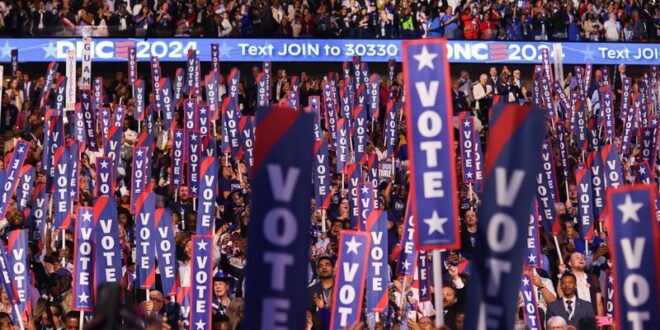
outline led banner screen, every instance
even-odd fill
[[[354,55],[362,56],[362,61],[373,62],[386,62],[390,59],[401,61],[401,40],[358,40],[284,39],[225,39],[165,38],[135,39],[99,38],[92,41],[91,53],[94,61],[105,62],[127,61],[130,47],[136,47],[138,61],[148,61],[151,56],[159,57],[161,61],[185,61],[188,49],[199,49],[198,57],[203,61],[211,61],[211,44],[218,44],[220,59],[224,61],[249,62],[275,61],[286,62],[336,62],[351,61]],[[461,41],[448,41],[449,63],[487,63],[536,64],[540,63],[541,49],[547,48],[552,51],[552,43],[537,42]],[[562,43],[563,64],[582,64],[586,63],[615,65],[620,63],[642,65],[654,65],[660,62],[660,44],[622,43]],[[69,48],[76,47],[78,60],[82,60],[83,38],[57,39],[34,38],[0,38],[0,62],[9,62],[11,58],[11,49],[20,48],[20,62],[45,62],[66,60],[66,53]]]

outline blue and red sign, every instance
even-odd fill
[[[456,196],[457,189],[455,168],[452,120],[453,116],[451,104],[449,70],[446,55],[446,39],[428,39],[424,40],[405,41],[403,50],[405,87],[408,100],[405,104],[407,123],[407,134],[411,176],[412,215],[416,224],[416,247],[421,250],[440,249],[457,249],[460,245],[458,215]]]
[[[303,328],[305,323],[305,314],[307,291],[303,284],[307,279],[309,232],[308,227],[301,226],[299,220],[309,216],[309,202],[314,194],[310,182],[312,175],[314,141],[313,136],[313,115],[302,111],[292,111],[285,109],[274,109],[259,117],[255,134],[268,137],[256,139],[253,173],[252,207],[248,237],[250,243],[247,258],[251,261],[247,264],[246,281],[251,284],[246,297],[246,315],[254,316],[244,320],[244,328],[249,329],[272,329],[282,327],[289,327],[293,329]]]
[[[516,301],[525,250],[526,232],[530,218],[529,207],[519,207],[523,205],[531,205],[534,187],[534,178],[540,170],[541,162],[541,148],[544,132],[544,113],[536,107],[507,104],[496,122],[491,123],[489,134],[489,147],[484,170],[485,184],[482,200],[484,201],[479,213],[480,228],[484,229],[477,232],[476,250],[471,264],[473,268],[466,304],[466,329],[508,329],[514,327],[514,316],[517,310]],[[484,324],[479,321],[487,320]]]
[[[101,196],[97,200],[94,206],[94,224],[95,260],[95,284],[97,288],[106,282],[117,283],[122,276],[122,268],[121,251],[118,230],[119,223],[118,222],[117,207],[114,196]]]
[[[92,297],[94,282],[94,242],[93,238],[94,226],[93,218],[94,210],[90,207],[77,207],[77,217],[75,225],[74,242],[74,269],[72,290],[73,302],[72,310],[92,311],[94,306]]]
[[[201,164],[199,187],[199,203],[197,215],[196,233],[202,235],[212,235],[215,227],[215,204],[218,188],[218,162],[217,157],[205,157]]]
[[[373,210],[369,215],[366,222],[366,231],[370,236],[370,243],[369,260],[367,270],[366,297],[366,309],[370,312],[382,312],[387,308],[389,295],[388,290],[389,276],[388,261],[388,257],[387,253],[388,249],[387,213],[380,210]]]
[[[343,230],[340,235],[339,244],[339,253],[335,269],[335,276],[330,324],[329,330],[342,330],[360,321],[362,308],[364,288],[366,277],[367,265],[370,242],[368,233]]]
[[[213,295],[212,291],[213,247],[213,237],[209,235],[192,235],[192,242],[193,247],[192,258],[191,283],[191,300],[190,329],[206,329],[210,328],[212,316],[212,308],[211,304]]]
[[[614,282],[615,320],[622,329],[650,329],[660,324],[660,305],[657,298],[660,294],[660,274],[657,270],[660,266],[660,234],[656,221],[656,198],[655,185],[635,185],[611,189],[607,190],[608,209],[610,213],[608,220],[609,243],[614,271]]]
[[[136,205],[137,215],[135,223],[136,249],[136,269],[138,284],[141,289],[151,289],[155,282],[155,246],[153,245],[154,227],[154,219],[156,198],[153,193],[147,191],[140,194],[136,201]]]

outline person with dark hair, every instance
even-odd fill
[[[329,300],[331,299],[334,283],[335,268],[334,259],[326,255],[322,255],[317,259],[316,266],[316,272],[318,279],[308,287],[308,309],[314,313],[318,312],[322,309],[327,309],[331,308]]]
[[[9,330],[14,329],[14,325],[10,315],[6,313],[2,312],[0,312],[0,330]]]
[[[76,330],[80,328],[80,323],[81,321],[80,316],[80,312],[76,311],[71,311],[66,314],[65,319],[65,330]]]
[[[565,319],[568,323],[570,325],[576,326],[578,330],[587,328],[580,327],[582,324],[590,319],[594,319],[595,315],[590,303],[577,297],[576,292],[577,284],[577,280],[575,275],[571,273],[567,273],[561,276],[560,287],[563,292],[563,297],[554,301],[548,305],[547,317],[549,319],[555,316],[560,316]]]

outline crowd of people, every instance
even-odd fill
[[[538,292],[538,307],[548,329],[590,329],[611,327],[611,320],[606,317],[606,296],[601,290],[611,265],[606,228],[596,228],[597,234],[593,240],[585,241],[577,225],[578,205],[575,179],[559,177],[560,195],[555,206],[561,224],[558,245],[565,260],[560,260],[553,240],[540,229],[543,263],[530,275]],[[398,126],[398,144],[394,155],[386,155],[383,134],[385,106],[389,99],[398,99],[402,94],[403,76],[400,72],[391,80],[383,73],[380,85],[380,116],[369,136],[368,153],[376,155],[379,161],[389,164],[394,156],[395,175],[381,179],[378,187],[379,207],[388,213],[388,262],[391,275],[389,304],[379,321],[371,325],[377,329],[430,329],[436,312],[432,302],[419,302],[419,286],[409,285],[394,270],[399,257],[409,188],[409,168],[406,143],[405,116]],[[182,328],[185,321],[175,312],[177,303],[164,296],[158,281],[145,302],[144,293],[134,283],[135,262],[133,252],[138,239],[135,232],[135,214],[131,213],[130,189],[133,148],[140,130],[145,131],[133,117],[135,101],[129,92],[130,86],[123,72],[117,72],[114,78],[104,80],[105,104],[110,107],[125,101],[126,111],[114,195],[118,204],[119,228],[124,273],[117,289],[121,294],[121,304],[127,311],[118,318],[124,327]],[[213,329],[240,329],[244,311],[243,295],[250,210],[251,176],[242,161],[229,160],[222,154],[215,222],[216,236],[213,285]],[[67,232],[65,245],[58,242],[59,230],[44,234],[42,241],[31,241],[28,259],[31,279],[32,314],[23,318],[29,329],[76,329],[80,321],[80,314],[72,310],[71,295],[74,241],[71,232]],[[325,219],[328,231],[323,230],[320,210],[310,209],[310,255],[307,329],[325,329],[327,325],[334,281],[339,234],[350,226],[350,202],[346,187],[332,165],[331,202]],[[464,71],[453,81],[451,94],[455,115],[467,113],[475,115],[483,149],[487,151],[488,111],[495,102],[513,102],[523,104],[532,102],[530,77],[521,77],[520,70],[492,67],[489,71],[480,75]],[[11,155],[19,138],[30,142],[30,150],[25,163],[39,169],[44,140],[44,107],[39,107],[39,97],[45,85],[42,74],[18,70],[4,89],[2,101],[2,132],[12,132],[4,144],[3,155]],[[178,188],[175,200],[171,181],[172,147],[169,133],[158,119],[154,126],[155,146],[151,168],[151,184],[157,196],[157,207],[171,208],[181,286],[190,285],[191,235],[195,233],[197,213],[187,187]],[[442,295],[445,326],[449,329],[463,329],[466,289],[469,285],[470,261],[479,228],[478,211],[481,203],[459,176],[460,197],[461,249],[444,253],[444,283],[431,285],[432,295]],[[86,150],[80,154],[80,206],[93,206],[96,196],[97,158],[104,153]],[[256,65],[241,81],[238,98],[243,116],[253,115],[257,100],[256,78],[263,71]],[[6,218],[0,221],[0,230],[6,235],[15,229],[32,228],[30,214],[13,199],[9,202]],[[321,78],[295,72],[300,79],[301,107],[307,107],[308,96],[321,95]],[[277,103],[288,95],[291,76],[278,69],[272,78],[272,103]],[[5,291],[0,297],[0,325],[18,324]],[[617,102],[621,101],[623,79],[627,77],[625,64],[616,69],[611,82]],[[579,166],[581,149],[572,144],[569,149],[569,171]],[[603,76],[600,68],[595,68],[589,92],[599,92]],[[562,85],[568,91],[577,88],[574,72],[567,72]],[[183,127],[182,106],[178,104],[175,127]],[[640,77],[632,77],[632,92],[639,91]],[[220,78],[220,94],[227,98],[227,84]],[[522,310],[516,317],[520,329],[525,328]],[[46,175],[38,171],[37,183],[45,183]],[[565,303],[571,301],[577,309],[566,312]],[[0,169],[6,168],[8,157],[0,159]],[[403,307],[399,303],[403,289],[407,298]],[[625,173],[630,173],[631,161],[624,163]],[[335,154],[331,151],[330,165],[335,163]],[[457,173],[461,168],[460,157],[457,157]],[[626,180],[634,182],[634,176],[626,175]],[[140,73],[141,78],[148,82],[150,78]],[[221,125],[217,125],[217,135],[221,134]],[[617,122],[617,137],[622,123]],[[590,116],[599,116],[595,109]],[[632,158],[640,151],[635,148]],[[556,157],[557,169],[561,165]]]
[[[652,1],[630,0],[564,0],[558,1],[534,0],[445,0],[436,2],[423,0],[330,0],[326,1],[310,0],[185,1],[181,0],[102,1],[2,0],[0,4],[0,28],[4,35],[17,36],[70,36],[81,35],[130,37],[177,37],[348,38],[398,38],[443,37],[450,39],[486,40],[601,41],[651,42],[657,40],[660,27],[660,8]]]

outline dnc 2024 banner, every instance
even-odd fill
[[[353,56],[362,56],[362,61],[371,62],[386,62],[392,58],[400,62],[402,57],[401,40],[365,40],[277,39],[237,39],[163,38],[137,39],[99,38],[92,41],[91,56],[95,61],[104,62],[128,61],[129,48],[136,47],[136,54],[139,61],[148,61],[150,56],[160,57],[160,61],[185,61],[188,49],[199,49],[198,57],[203,61],[210,61],[212,44],[218,44],[221,61],[254,62],[270,61],[293,62],[316,62],[323,61],[334,62],[351,61]],[[449,63],[484,63],[539,64],[541,59],[541,49],[552,49],[552,43],[544,42],[461,41],[447,41]],[[563,64],[582,64],[586,63],[615,65],[620,63],[642,65],[654,65],[660,62],[660,44],[622,43],[562,43],[563,57]],[[38,38],[0,38],[0,62],[10,62],[12,49],[19,48],[18,58],[20,62],[38,62],[65,61],[67,49],[77,48],[77,58],[82,59],[83,38],[54,39]]]

